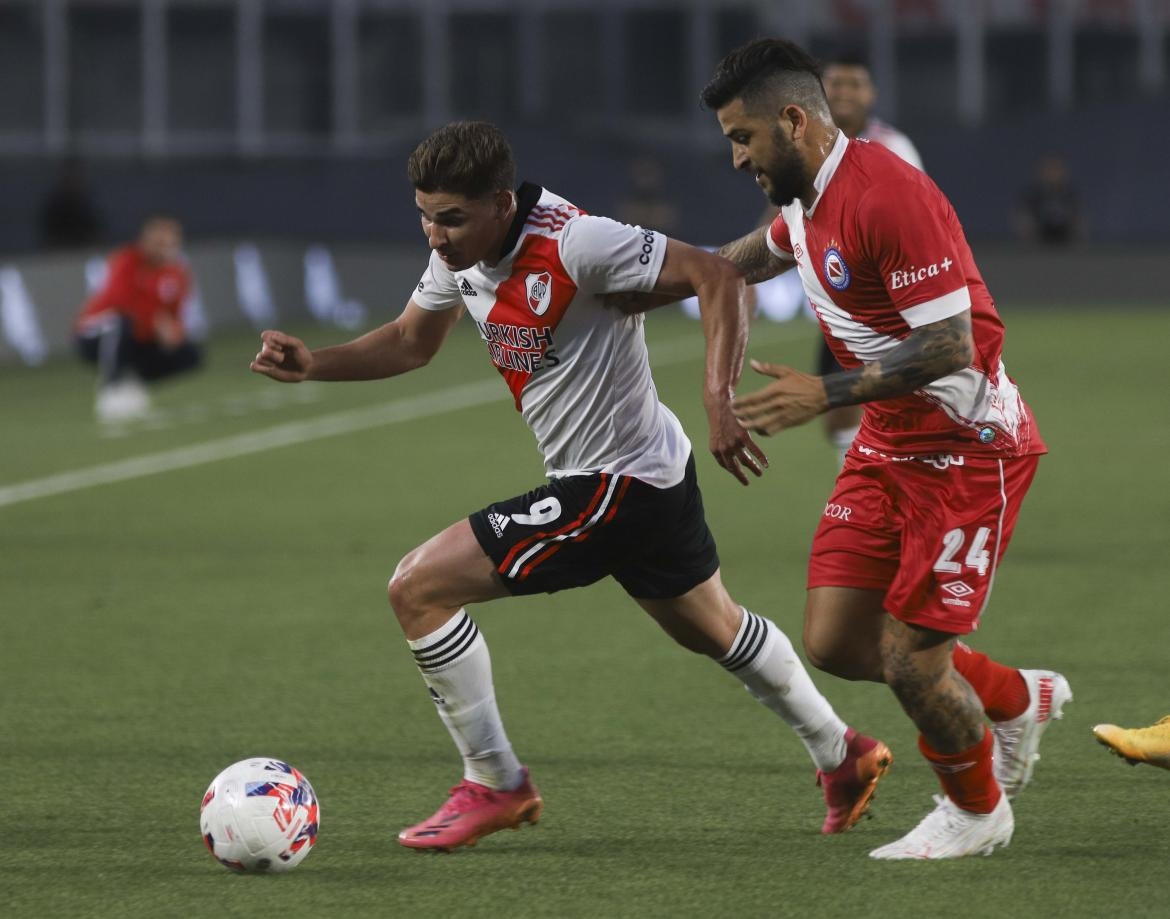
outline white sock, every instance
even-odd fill
[[[843,763],[846,753],[845,735],[847,727],[816,688],[787,636],[770,620],[744,609],[740,627],[729,651],[718,663],[743,682],[750,693],[789,724],[804,744],[817,768],[827,773]]]
[[[494,694],[490,656],[485,640],[466,611],[462,609],[445,624],[424,638],[408,641],[441,720],[446,726],[464,761],[464,778],[497,790],[512,790],[523,782],[522,768],[514,753],[504,730]]]
[[[848,452],[853,442],[860,430],[860,425],[856,425],[845,429],[835,430],[831,432],[830,439],[837,451],[838,457],[838,468],[843,467]]]

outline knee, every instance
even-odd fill
[[[426,603],[428,578],[420,549],[415,549],[402,558],[388,582],[387,587],[388,600],[400,622],[404,623],[422,614]]]
[[[833,641],[824,641],[806,631],[803,637],[803,646],[805,657],[809,665],[818,670],[848,680],[864,679],[866,677],[858,675],[859,669],[857,663],[849,652]]]

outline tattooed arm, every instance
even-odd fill
[[[796,262],[777,258],[769,248],[766,241],[767,224],[740,238],[726,244],[719,249],[717,253],[733,262],[743,275],[746,284],[755,284],[772,278],[794,266]]]
[[[879,360],[855,369],[832,374],[823,378],[829,407],[859,404],[908,394],[935,380],[968,366],[974,355],[970,311],[966,310],[957,315],[920,327]]]
[[[802,424],[830,408],[893,398],[911,393],[925,385],[969,365],[974,355],[970,311],[966,310],[957,315],[917,328],[880,359],[858,368],[821,377],[805,374],[790,368],[752,361],[750,366],[758,372],[775,378],[775,382],[735,401],[735,415],[752,432],[769,434]]]

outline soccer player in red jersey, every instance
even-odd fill
[[[737,417],[754,433],[773,434],[840,406],[864,404],[863,422],[815,533],[810,559],[804,640],[810,662],[839,676],[887,683],[920,732],[920,747],[946,792],[937,807],[908,835],[871,853],[874,858],[943,858],[988,852],[1010,841],[1015,821],[1008,801],[1030,778],[1041,734],[1071,695],[1067,681],[1057,672],[1006,668],[955,640],[976,628],[1044,445],[1032,416],[1001,360],[1004,329],[950,203],[927,176],[878,144],[849,139],[832,121],[818,66],[802,49],[787,41],[759,39],[728,54],[702,95],[731,144],[734,167],[753,175],[768,199],[782,210],[774,222],[718,250],[738,265],[750,284],[795,267],[843,371],[819,377],[753,360],[752,367],[776,381],[735,401]]]
[[[419,144],[407,164],[422,227],[432,251],[429,264],[399,318],[347,344],[311,351],[298,338],[267,330],[251,369],[279,381],[381,379],[417,369],[433,358],[462,312],[468,311],[544,458],[548,482],[523,495],[494,502],[445,529],[403,557],[388,585],[388,597],[440,716],[464,761],[464,777],[435,815],[399,833],[402,846],[449,850],[504,828],[536,821],[543,802],[508,741],[497,706],[487,643],[464,606],[512,595],[535,594],[583,586],[610,575],[677,642],[718,662],[796,731],[816,765],[829,810],[821,831],[841,832],[859,820],[891,758],[886,746],[847,727],[815,688],[790,642],[774,623],[735,604],[722,583],[714,540],[707,526],[689,441],[677,419],[658,399],[650,373],[641,314],[607,307],[604,296],[613,291],[698,292],[708,344],[705,395],[712,454],[743,484],[763,470],[764,455],[732,413],[733,396],[748,333],[743,280],[728,261],[646,229],[587,214],[548,190],[527,182],[514,189],[515,168],[507,141],[491,124],[464,121],[441,128]]]
[[[180,312],[191,287],[190,273],[181,257],[182,227],[175,218],[155,215],[144,222],[138,241],[115,252],[109,260],[107,277],[101,289],[86,302],[75,323],[76,345],[83,359],[99,366],[99,390],[95,409],[100,420],[124,421],[144,413],[150,404],[143,384],[197,368],[201,361],[201,351],[186,335]]]

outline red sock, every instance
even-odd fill
[[[956,640],[952,660],[955,668],[973,688],[983,704],[985,713],[993,721],[1009,720],[1023,714],[1029,705],[1029,693],[1027,685],[1018,670],[1000,664],[981,653],[974,651],[963,643]]]
[[[956,804],[964,810],[982,814],[990,813],[997,805],[1002,795],[1001,789],[994,777],[992,765],[993,737],[985,726],[982,740],[967,750],[952,754],[938,753],[929,746],[924,737],[920,736],[918,743],[921,752],[935,770],[945,794]]]

